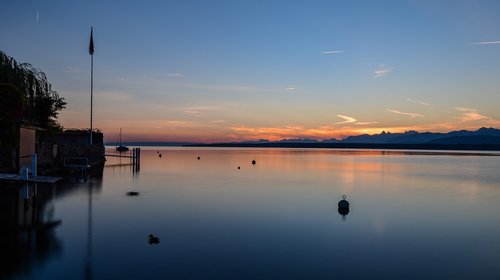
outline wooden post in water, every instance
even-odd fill
[[[139,171],[140,169],[140,148],[136,148],[135,155],[135,162],[134,167],[136,171]]]
[[[32,176],[37,176],[37,155],[38,154],[34,153],[32,155]]]
[[[131,158],[130,156],[133,168],[134,171],[138,171],[140,168],[140,148],[133,148]]]

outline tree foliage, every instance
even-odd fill
[[[22,115],[20,120],[30,122],[47,129],[51,130],[55,129],[59,130],[61,127],[57,120],[58,115],[61,110],[65,109],[66,103],[64,99],[53,89],[46,76],[40,69],[34,68],[31,64],[18,62],[13,58],[0,51],[0,83],[11,84],[21,93],[22,103]]]

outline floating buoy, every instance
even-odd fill
[[[345,220],[345,216],[349,213],[349,203],[346,199],[346,195],[343,195],[341,200],[338,202],[338,212],[341,216],[342,214],[342,220]]]
[[[159,154],[160,159],[162,156],[162,154]]]
[[[238,166],[238,169],[240,169],[240,166]]]
[[[127,196],[138,196],[139,194],[139,192],[135,191],[129,191],[128,193],[127,191]]]
[[[341,209],[341,208],[344,209],[349,209],[349,203],[346,199],[346,195],[343,195],[342,198],[343,199],[338,202],[338,208]]]
[[[252,165],[255,165],[256,163],[256,161],[254,160],[252,160]]]
[[[198,156],[197,159],[200,160],[200,156]]]
[[[160,242],[159,238],[154,236],[155,235],[151,234],[147,237],[149,238],[148,243],[151,245],[155,244],[159,244]]]

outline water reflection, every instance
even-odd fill
[[[500,196],[498,168],[500,157],[451,156],[447,153],[420,154],[388,153],[381,151],[349,151],[282,149],[236,149],[156,148],[152,150],[143,149],[141,176],[118,158],[108,160],[102,180],[91,176],[87,182],[70,180],[51,187],[54,193],[45,204],[45,221],[62,220],[62,224],[52,228],[52,234],[59,243],[59,249],[52,248],[40,262],[45,265],[28,264],[9,273],[18,277],[23,270],[33,275],[19,278],[48,279],[310,279],[332,279],[336,278],[357,279],[378,278],[417,279],[434,279],[483,278],[500,273],[495,265],[500,256],[500,226],[494,214],[500,212]],[[336,207],[343,193],[350,207]],[[25,191],[19,186],[16,200]],[[19,206],[19,214],[23,215],[24,203]],[[18,246],[5,256],[15,254]]]
[[[85,265],[84,274],[85,279],[93,279],[92,266],[92,197],[93,199],[92,192],[93,189],[90,185],[88,188],[88,207],[87,228],[87,248]]]
[[[54,228],[61,224],[61,220],[54,217],[54,205],[52,201],[55,191],[55,186],[39,186],[36,184],[11,184],[1,183],[0,188],[0,224],[2,229],[0,232],[0,252],[2,264],[0,271],[1,278],[8,277],[21,272],[29,274],[31,268],[40,265],[46,260],[59,255],[62,247],[62,241],[55,235]]]
[[[0,182],[0,225],[2,229],[0,233],[0,260],[2,264],[0,268],[0,279],[32,275],[36,269],[40,269],[46,263],[61,256],[64,248],[62,238],[55,233],[64,221],[56,215],[55,201],[60,197],[64,197],[85,188],[88,190],[88,249],[86,271],[90,271],[92,239],[92,192],[102,189],[102,167],[92,170],[90,179],[86,176],[85,180],[81,181],[81,174],[77,172],[67,180],[59,184],[15,183]],[[91,279],[91,274],[87,274],[86,279]]]

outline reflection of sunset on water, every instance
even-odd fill
[[[428,178],[434,178],[438,182],[442,179],[454,179],[443,176],[461,169],[467,170],[470,165],[474,166],[476,156],[489,160],[488,153],[462,152],[411,151],[385,150],[299,149],[277,148],[262,149],[252,148],[218,148],[146,147],[142,149],[141,166],[141,176],[163,173],[178,177],[187,176],[191,178],[215,177],[220,176],[233,180],[242,179],[274,182],[279,176],[281,181],[290,183],[283,185],[279,183],[279,187],[323,189],[340,188],[343,192],[354,192],[369,193],[377,196],[399,190],[406,185],[410,196],[429,189]],[[450,188],[463,194],[476,195],[475,175],[458,175],[456,183],[443,189],[441,185],[435,185],[432,189],[444,191]],[[114,164],[127,162],[127,159],[108,158],[107,166],[111,169]],[[456,165],[440,164],[449,160],[457,160]],[[126,167],[116,168],[116,172],[125,172]],[[467,157],[467,166],[458,159]],[[251,164],[252,159],[257,161],[256,165]]]
[[[406,273],[408,262],[420,264],[418,275],[428,276],[444,266],[453,266],[453,271],[484,273],[496,272],[496,261],[500,256],[497,215],[500,211],[498,181],[499,156],[495,153],[423,151],[255,148],[141,147],[141,170],[134,170],[129,158],[108,157],[101,177],[92,177],[86,182],[63,181],[54,188],[38,187],[58,194],[51,202],[54,216],[63,222],[53,230],[63,246],[58,258],[44,256],[44,267],[33,270],[36,279],[49,279],[56,274],[69,279],[81,272],[84,263],[98,279],[111,275],[124,279],[163,279],[165,275],[188,279],[219,279],[220,272],[235,267],[234,275],[250,275],[259,280],[261,275],[254,274],[256,266],[288,277],[313,275],[319,270],[330,278],[338,276],[340,271],[331,264],[337,264],[350,271],[341,278],[368,278],[374,274],[357,269],[361,265],[384,271]],[[455,266],[470,255],[481,255],[485,258],[470,260],[463,268]],[[349,204],[348,210],[338,208],[344,194]],[[149,244],[149,233],[162,240],[157,244]],[[185,267],[210,267],[201,274]],[[117,263],[138,268],[125,272]],[[429,252],[441,262],[429,260]],[[115,153],[114,147],[109,147],[106,153]],[[14,202],[18,200],[19,191],[15,190]],[[78,267],[76,272],[65,267]],[[347,252],[349,258],[338,252]]]

